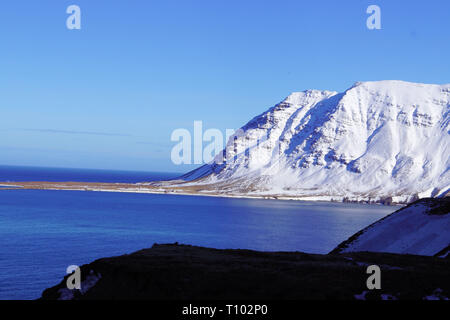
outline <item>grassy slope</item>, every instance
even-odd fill
[[[151,248],[139,251],[129,255],[101,259],[82,267],[82,276],[90,273],[101,274],[101,278],[94,287],[83,295],[77,294],[75,299],[213,299],[336,299],[353,299],[355,295],[366,291],[367,265],[376,264],[380,266],[382,274],[382,289],[370,291],[366,297],[370,299],[380,299],[381,294],[390,294],[400,299],[420,299],[431,294],[438,288],[443,290],[442,294],[448,297],[450,289],[450,260],[432,257],[375,253],[358,253],[325,255],[307,254],[297,252],[279,253],[260,252],[245,250],[222,250],[174,244],[176,245],[155,245]],[[65,287],[65,278],[59,285],[44,291],[42,299],[57,299],[60,295],[57,290]]]

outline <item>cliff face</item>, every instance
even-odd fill
[[[411,254],[447,256],[450,248],[450,197],[438,199],[421,199],[403,208],[380,220],[360,231],[342,243],[331,252],[336,253],[341,253],[362,251],[379,252],[386,252],[404,254]]]
[[[449,296],[450,288],[450,260],[430,257],[374,253],[351,253],[339,255],[321,255],[298,253],[257,252],[246,250],[221,250],[181,245],[155,245],[150,249],[145,249],[129,255],[102,259],[81,267],[82,283],[81,290],[67,290],[65,279],[58,285],[43,292],[42,299],[67,299],[86,300],[105,299],[208,300],[269,299],[279,300],[342,299],[421,299],[429,297],[443,299]],[[369,291],[366,286],[367,275],[366,268],[373,264],[379,265],[382,273],[382,290]]]
[[[325,199],[365,199],[377,200],[393,196],[394,202],[405,202],[418,197],[434,197],[449,191],[450,185],[450,85],[430,85],[395,81],[360,82],[342,93],[313,90],[293,93],[280,103],[253,119],[239,130],[235,136],[231,137],[224,152],[216,157],[215,161],[181,177],[192,185],[205,185],[209,191],[214,190],[222,193],[321,197]]]

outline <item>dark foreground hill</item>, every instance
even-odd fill
[[[176,244],[170,245],[155,245],[151,248],[139,251],[129,255],[100,259],[81,267],[82,286],[80,290],[69,291],[66,287],[66,278],[58,285],[43,291],[42,299],[142,299],[169,300],[206,299],[211,300],[234,299],[421,299],[443,299],[450,296],[450,260],[434,257],[380,253],[348,253],[328,255],[307,254],[298,252],[260,252],[245,250],[222,250]],[[381,290],[367,290],[366,281],[369,276],[366,272],[367,265],[377,264],[381,269]]]

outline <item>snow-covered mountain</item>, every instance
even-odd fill
[[[332,253],[360,252],[363,251],[396,253],[403,254],[434,255],[443,257],[447,257],[450,250],[450,197],[439,199],[422,199],[415,202],[378,221],[357,233],[339,245]]]
[[[223,194],[298,197],[331,200],[375,200],[393,197],[394,201],[409,201],[418,197],[432,197],[448,192],[450,184],[450,84],[442,85],[419,84],[400,81],[379,81],[375,82],[359,82],[344,92],[310,90],[291,94],[286,99],[250,121],[229,140],[223,154],[218,155],[213,163],[205,165],[183,176],[186,186],[203,185],[205,192],[218,192]]]

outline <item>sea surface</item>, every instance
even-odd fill
[[[171,243],[175,242],[219,248],[240,248],[273,251],[300,251],[312,253],[327,253],[344,240],[362,228],[399,208],[376,205],[223,198],[193,196],[69,191],[5,190],[0,188],[0,299],[37,299],[45,288],[58,284],[62,279],[69,265],[83,265],[99,258],[124,254],[150,247],[155,243]],[[80,181],[103,182],[138,182],[173,178],[180,174],[142,172],[107,171],[76,169],[59,169],[0,166],[0,181]]]
[[[133,183],[175,178],[182,175],[182,173],[148,172],[132,171],[118,171],[106,170],[84,169],[62,168],[29,167],[15,166],[0,166],[0,184],[3,182],[45,181],[52,182],[80,182],[129,183]]]

